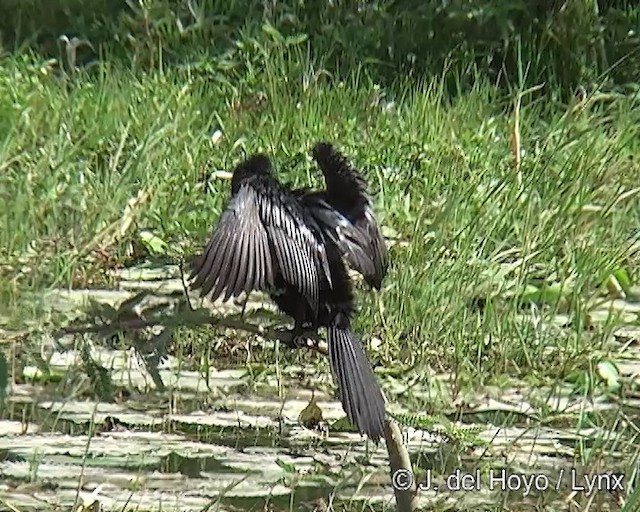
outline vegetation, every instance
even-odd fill
[[[445,473],[461,465],[487,468],[483,453],[493,445],[474,428],[550,429],[567,434],[554,447],[557,466],[577,467],[588,474],[616,470],[626,474],[624,492],[569,496],[570,510],[634,510],[632,491],[638,460],[638,378],[640,242],[640,11],[635,2],[489,0],[438,2],[240,2],[232,0],[96,2],[0,0],[0,56],[0,308],[0,381],[35,382],[47,400],[72,397],[123,403],[132,391],[94,385],[114,377],[114,370],[85,350],[60,376],[45,355],[51,334],[82,313],[52,300],[54,290],[92,288],[95,303],[104,291],[122,286],[122,268],[184,263],[203,244],[226,199],[229,185],[216,171],[231,169],[245,154],[263,150],[273,155],[280,177],[297,185],[320,184],[308,154],[315,140],[334,140],[369,177],[379,216],[390,242],[392,266],[381,295],[361,291],[356,328],[365,339],[390,405],[405,425],[448,432],[436,456],[415,456],[415,470]],[[327,372],[325,358],[280,351],[273,371],[274,350],[254,339],[251,357],[219,358],[232,352],[238,339],[212,327],[185,326],[193,316],[175,316],[168,351],[181,368],[207,373],[210,365],[250,368],[251,381],[241,394],[260,393],[259,384],[284,373],[308,387],[312,372],[294,374],[305,360]],[[501,492],[490,510],[521,510],[530,505],[559,511],[548,492],[527,503],[520,496]],[[25,411],[0,384],[0,409],[7,420],[24,421]],[[112,321],[132,310],[93,305]],[[190,412],[209,402],[201,388],[197,406],[185,399],[179,409]],[[117,349],[135,345],[137,333],[117,336]],[[113,347],[110,339],[79,337],[77,343]],[[71,367],[89,374],[85,381],[70,380]],[[514,440],[501,456],[520,451]],[[39,367],[39,375],[22,372],[28,365]],[[294,463],[282,466],[301,480]],[[158,403],[150,391],[138,401]],[[346,510],[363,509],[345,501]]]

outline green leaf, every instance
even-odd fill
[[[631,290],[632,281],[626,269],[622,268],[616,268],[606,279],[604,284],[612,296],[621,297],[625,297],[629,295]]]
[[[166,254],[168,249],[168,245],[162,239],[155,235],[151,232],[147,230],[142,230],[139,234],[141,241],[145,247],[151,255],[155,255]]]
[[[274,41],[278,42],[282,42],[285,40],[284,39],[281,33],[272,25],[268,22],[267,22],[263,24],[262,29],[265,33],[271,37]]]
[[[527,283],[521,299],[526,302],[530,302],[542,305],[543,304],[552,306],[557,305],[562,305],[566,302],[566,298],[571,292],[571,288],[561,283],[556,282],[549,285],[543,285],[541,288]]]
[[[605,383],[608,388],[612,391],[618,390],[620,386],[619,377],[619,373],[617,367],[610,361],[600,361],[597,365],[597,372],[600,377]]]
[[[621,512],[632,512],[637,511],[640,504],[640,485],[635,484],[635,488],[631,495],[628,498],[621,510]]]
[[[293,46],[298,45],[308,40],[308,35],[304,33],[303,33],[292,36],[289,36],[285,38],[285,45],[288,46]]]
[[[285,462],[280,459],[276,459],[276,464],[280,467],[286,472],[292,474],[298,473],[295,465],[291,463]]]

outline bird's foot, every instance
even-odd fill
[[[291,348],[297,348],[297,338],[296,334],[294,330],[282,329],[277,329],[277,336],[280,342],[287,346]]]
[[[290,337],[286,340],[283,341],[283,343],[293,350],[297,349],[302,348],[307,346],[307,339],[304,335],[296,334],[290,331]]]
[[[291,330],[284,330],[280,333],[279,338],[281,342],[287,346],[292,349],[297,349],[308,346],[308,339],[310,335],[314,334],[313,330],[307,329],[295,328]]]

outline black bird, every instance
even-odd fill
[[[329,276],[328,261],[321,231],[291,192],[280,184],[273,176],[269,158],[263,154],[255,154],[234,169],[231,184],[231,198],[202,255],[196,259],[190,279],[194,278],[191,289],[200,289],[201,297],[211,293],[211,300],[216,300],[224,293],[223,301],[254,290],[271,291],[278,280],[288,283],[303,296],[306,303],[317,313],[321,277]]]
[[[327,203],[344,216],[363,233],[366,241],[366,251],[373,263],[373,271],[368,270],[368,266],[358,258],[358,253],[346,255],[350,265],[362,274],[368,284],[379,291],[388,268],[388,252],[385,241],[376,220],[368,193],[365,179],[348,161],[345,156],[335,149],[329,142],[318,142],[312,150],[312,154],[324,175],[326,183],[326,189],[323,196]]]
[[[330,363],[344,409],[352,422],[376,441],[384,434],[384,400],[361,343],[351,329],[351,322],[355,309],[352,287],[343,259],[347,260],[350,266],[361,274],[370,286],[379,290],[388,268],[388,251],[373,211],[365,179],[347,160],[344,156],[328,142],[318,142],[313,149],[311,154],[325,176],[326,188],[320,192],[301,189],[293,191],[307,211],[312,215],[326,236],[326,244],[332,283],[332,287],[320,287],[320,308],[316,321],[312,321],[313,313],[307,309],[302,318],[292,315],[296,321],[293,342],[294,347],[305,330],[317,331],[318,326],[327,327]],[[283,295],[271,297],[285,313],[301,302],[300,294],[291,287],[286,287]],[[355,226],[357,233],[352,232]]]
[[[216,300],[225,290],[224,301],[254,289],[265,290],[283,312],[294,318],[295,325],[288,344],[293,347],[300,346],[303,332],[323,326],[327,328],[330,364],[341,402],[350,421],[377,443],[384,432],[384,400],[361,343],[351,330],[350,321],[355,309],[353,293],[343,256],[366,278],[378,278],[376,262],[367,253],[371,244],[366,232],[329,204],[329,191],[290,190],[279,184],[272,174],[269,158],[259,153],[249,158],[234,170],[232,182],[232,197],[202,256],[197,259],[190,278],[196,278],[190,287],[200,289],[201,297],[212,291],[211,299]],[[329,166],[324,174],[332,175]],[[358,188],[356,194],[364,193]],[[371,216],[376,230],[375,219]]]

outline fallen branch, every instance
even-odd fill
[[[201,309],[192,311],[200,315],[190,315],[179,320],[167,319],[146,319],[140,316],[133,316],[102,324],[85,323],[64,327],[53,333],[54,338],[78,334],[99,334],[105,336],[117,333],[156,327],[172,328],[182,326],[196,326],[209,325],[225,329],[240,330],[261,336],[265,339],[276,341],[282,341],[289,332],[284,330],[265,328],[245,321],[228,318],[217,318],[210,315],[200,314],[208,310]],[[328,355],[328,348],[325,341],[315,336],[309,336],[307,340],[307,347],[318,351],[324,355]]]

